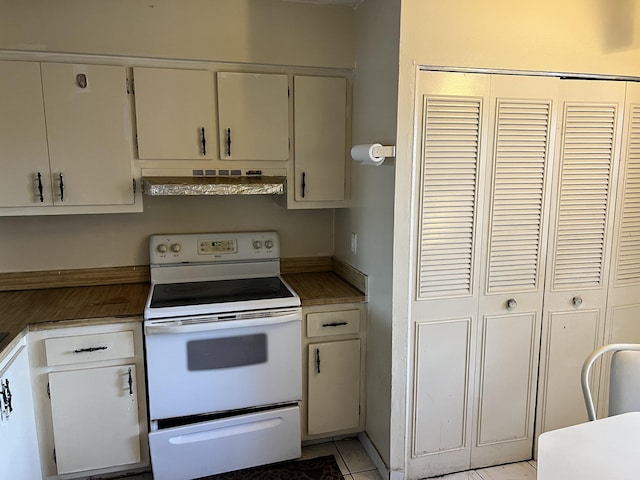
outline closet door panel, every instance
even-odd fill
[[[616,202],[612,263],[610,271],[604,343],[640,343],[640,164],[640,83],[628,82],[626,86],[625,113],[622,148],[618,183],[619,187]],[[606,415],[608,409],[608,388],[610,356],[603,359],[598,416]]]
[[[534,435],[534,421],[547,237],[548,208],[550,197],[551,166],[560,80],[554,78],[493,75],[491,81],[491,107],[487,183],[488,198],[483,228],[482,269],[479,305],[479,316],[482,320],[475,363],[478,383],[474,444],[471,463],[473,468],[530,458]]]
[[[414,357],[411,458],[408,464],[409,478],[421,478],[467,469],[470,465],[475,370],[471,363],[475,357],[477,323],[480,232],[484,186],[484,166],[486,149],[490,76],[483,75],[451,74],[440,72],[421,72],[419,79],[418,127],[420,132],[419,146],[416,151],[416,174],[418,179],[416,205],[418,232],[415,241],[416,254],[415,277],[411,320],[415,325]]]
[[[562,80],[561,85],[561,140],[555,155],[555,176],[548,260],[549,264],[544,301],[540,388],[538,402],[537,433],[574,424],[586,416],[583,399],[579,392],[580,366],[590,351],[603,342],[605,309],[607,298],[613,227],[613,211],[621,141],[625,90],[624,82]],[[567,330],[555,328],[556,318],[576,318],[576,334],[585,337],[579,347],[561,348]],[[597,396],[599,381],[595,376],[592,388]],[[564,371],[565,381],[553,382]]]

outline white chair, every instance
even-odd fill
[[[581,374],[581,383],[589,420],[596,420],[596,413],[589,385],[589,375],[594,362],[605,353],[613,352],[610,369],[608,416],[631,412],[640,412],[640,344],[608,344],[594,350],[584,362]]]

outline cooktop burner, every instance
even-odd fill
[[[223,280],[160,284],[154,286],[150,302],[150,308],[158,308],[227,303],[288,298],[292,298],[293,294],[278,277],[268,277],[264,278],[258,278]]]

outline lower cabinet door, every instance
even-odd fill
[[[136,463],[140,462],[140,431],[138,413],[135,364],[49,373],[49,377],[57,472],[63,474]]]
[[[359,425],[360,387],[360,339],[310,344],[308,348],[308,434],[313,435],[355,428]]]
[[[7,402],[0,401],[0,479],[41,479],[42,475],[33,405],[32,389],[31,385],[28,354],[23,339],[14,349],[14,353],[9,353],[8,360],[4,365],[0,361],[0,390],[4,389],[11,408],[10,410]]]

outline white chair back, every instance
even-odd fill
[[[640,351],[634,350],[623,350],[614,353],[611,361],[609,390],[609,403],[608,412],[609,416],[635,411],[640,411]]]
[[[594,350],[584,362],[581,374],[581,383],[589,420],[596,420],[596,413],[593,399],[590,390],[589,379],[591,368],[597,359],[606,353],[613,352],[610,369],[609,396],[609,416],[635,411],[640,411],[640,344],[608,344]]]

